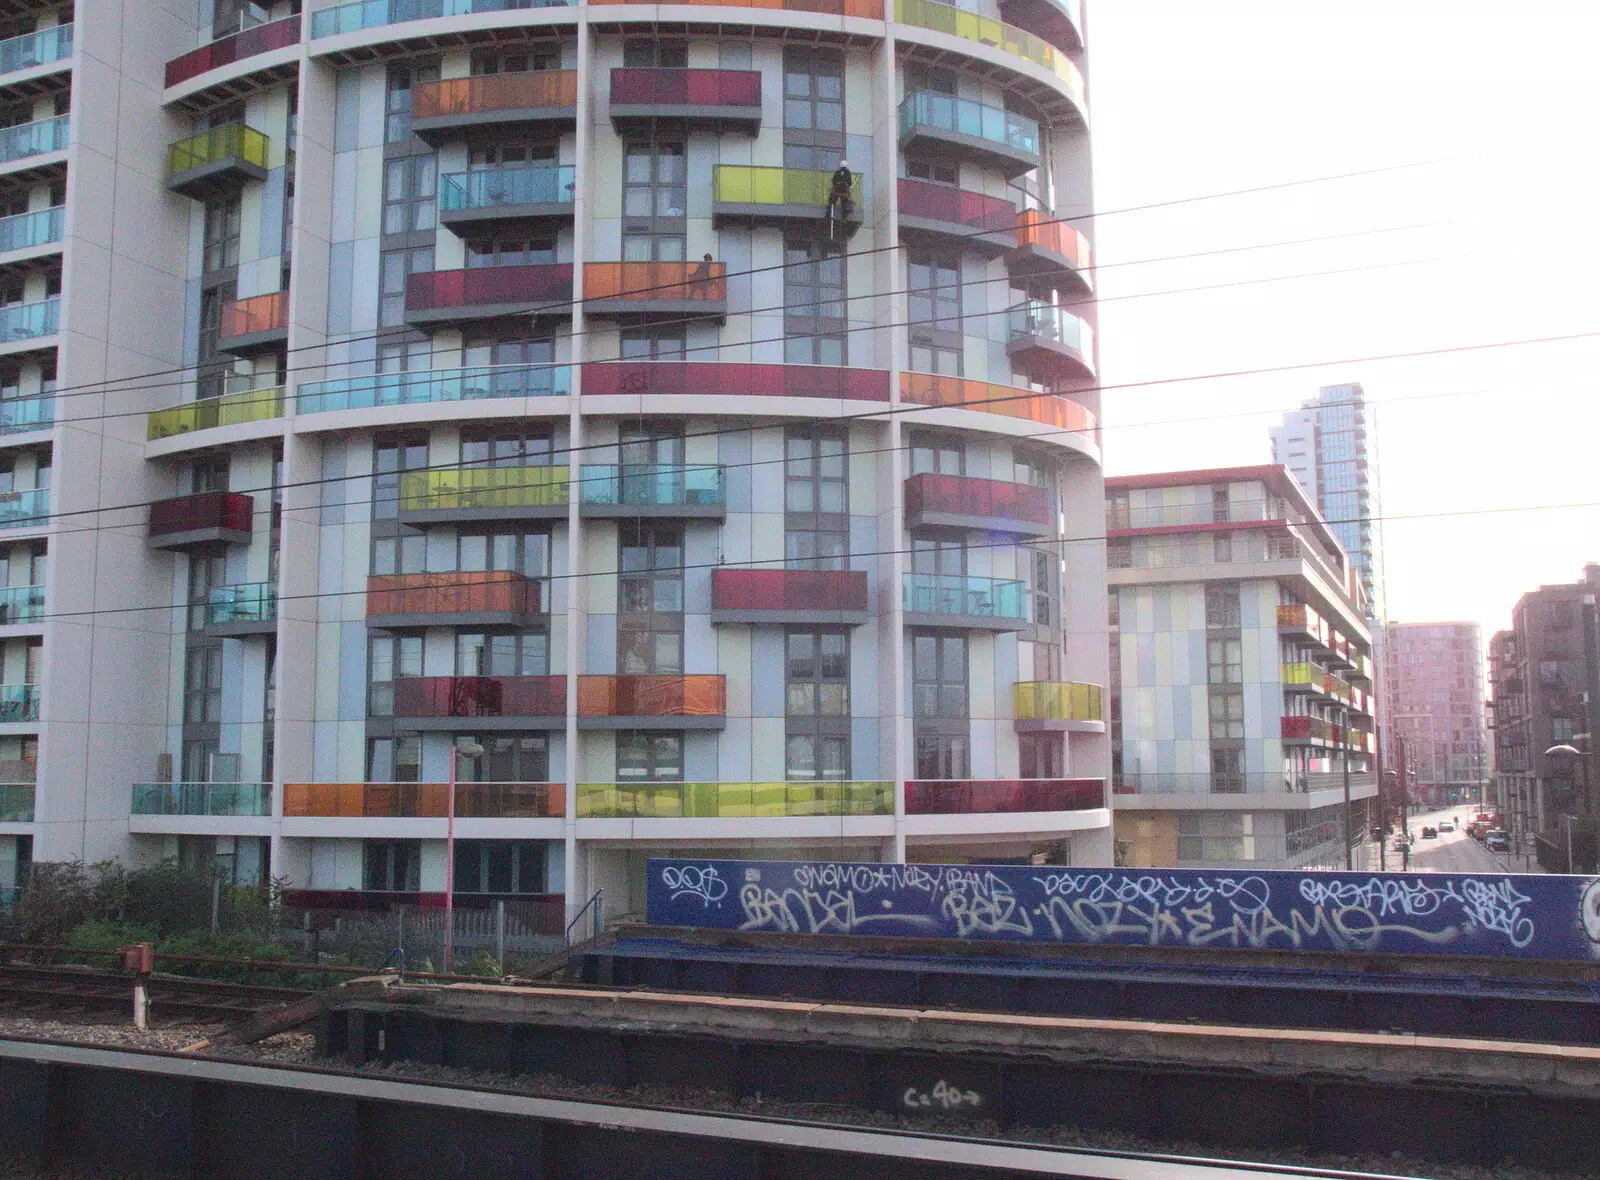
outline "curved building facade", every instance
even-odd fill
[[[57,57],[0,73],[0,99],[18,114],[0,146],[12,331],[2,343],[9,577],[0,762],[12,883],[28,859],[177,856],[252,881],[273,873],[310,906],[379,905],[443,892],[448,828],[458,903],[527,896],[570,909],[604,888],[609,912],[632,909],[647,854],[1109,863],[1104,544],[1088,223],[1091,189],[1082,14],[1075,0],[809,0],[755,5],[511,4],[496,0],[369,0],[310,11],[203,3],[199,27],[152,3],[83,1],[74,42],[71,11],[19,16],[17,37],[52,41]],[[854,170],[850,207],[828,208],[830,177],[842,159]]]

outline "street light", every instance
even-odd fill
[[[1562,743],[1548,748],[1544,753],[1546,757],[1557,754],[1569,755],[1578,759],[1582,774],[1583,786],[1583,806],[1588,809],[1590,803],[1589,754],[1573,745]],[[1566,868],[1569,873],[1573,872],[1571,815],[1566,818],[1567,838],[1567,859]],[[1588,740],[1589,734],[1575,734],[1573,740]],[[1600,844],[1597,844],[1597,853],[1600,853]]]
[[[447,831],[443,966],[445,973],[450,973],[453,966],[453,904],[454,882],[454,820],[456,808],[456,790],[459,758],[463,756],[475,759],[484,753],[484,747],[473,738],[453,739],[451,746],[447,798]]]

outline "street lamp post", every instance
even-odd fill
[[[1552,746],[1544,752],[1546,757],[1557,754],[1568,755],[1577,758],[1581,771],[1583,787],[1582,799],[1584,807],[1592,812],[1590,789],[1589,752],[1581,750],[1574,745],[1562,743]],[[1572,856],[1572,837],[1571,822],[1574,817],[1567,814],[1564,818],[1567,828],[1567,873],[1575,872]],[[1597,855],[1600,855],[1600,818],[1597,818]],[[1588,744],[1589,734],[1574,734],[1573,741],[1583,740]]]
[[[483,754],[484,746],[471,739],[465,742],[452,740],[450,752],[447,797],[447,831],[443,963],[444,973],[451,973],[453,965],[454,830],[454,821],[456,809],[456,791],[459,759],[463,756],[475,758]]]

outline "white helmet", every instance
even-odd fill
[[[839,165],[840,168],[849,168],[848,162],[841,158]]]

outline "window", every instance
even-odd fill
[[[1205,863],[1210,864],[1255,861],[1255,851],[1252,813],[1203,812],[1179,812],[1177,820],[1178,856],[1179,863]]]
[[[970,777],[969,739],[962,735],[917,733],[914,744],[915,777],[920,780],[940,780],[965,779]]]
[[[552,338],[526,338],[504,339],[477,337],[466,339],[464,350],[464,358],[468,366],[490,366],[488,372],[474,377],[487,385],[489,396],[522,396],[555,390],[557,372],[549,366],[554,362],[554,342]]]
[[[382,232],[389,235],[431,231],[437,223],[436,207],[438,186],[436,157],[428,155],[404,157],[388,160],[385,165],[384,198]]]
[[[907,175],[912,178],[941,184],[954,185],[959,184],[959,171],[956,165],[948,162],[924,158],[913,158],[906,161]]]
[[[1211,782],[1210,786],[1212,793],[1239,793],[1245,791],[1244,762],[1244,750],[1240,748],[1213,748],[1210,753],[1211,769]]]
[[[374,519],[392,519],[397,516],[402,472],[427,468],[428,461],[428,437],[426,433],[408,433],[404,434],[381,434],[375,437],[372,490],[372,515]]]
[[[555,165],[557,161],[556,145],[546,142],[501,141],[490,143],[476,143],[469,146],[469,171],[530,164],[542,164]],[[567,189],[570,196],[571,185]]]
[[[666,360],[681,361],[686,355],[686,337],[683,327],[654,327],[627,329],[621,332],[619,355],[622,360]]]
[[[683,782],[683,762],[682,735],[675,732],[627,731],[617,733],[616,779],[619,783],[640,782]]]
[[[961,289],[959,252],[913,249],[908,256],[909,328],[912,340],[936,340],[943,334],[959,335],[961,331]]]
[[[434,271],[435,257],[433,246],[412,249],[383,251],[380,260],[380,284],[379,325],[387,328],[403,324],[407,283],[409,275]]]
[[[553,435],[549,426],[529,427],[466,428],[462,430],[460,460],[462,465],[501,467],[547,466],[551,463],[553,448]]]
[[[241,203],[238,196],[209,200],[204,205],[202,272],[209,273],[238,265],[241,233]]]
[[[1064,776],[1064,753],[1061,735],[1049,733],[1024,733],[1018,735],[1019,751],[1019,777],[1025,779],[1058,779]]]
[[[187,629],[192,632],[204,631],[206,623],[206,608],[211,590],[226,583],[226,557],[222,555],[195,554],[190,558],[188,576],[188,594]]]
[[[229,462],[227,456],[216,456],[195,460],[190,469],[190,493],[195,495],[213,492],[227,492],[229,484]]]
[[[957,537],[914,535],[911,539],[911,572],[917,574],[962,576],[966,571],[966,549],[964,539]]]
[[[207,646],[190,648],[186,654],[184,693],[184,724],[207,724],[220,722],[223,675],[223,650],[220,642]]]
[[[786,713],[789,718],[847,717],[850,711],[849,688],[849,648],[848,633],[841,631],[808,630],[790,630],[786,636]]]
[[[837,50],[790,48],[784,52],[784,122],[786,145],[790,139],[789,131],[822,132],[842,137],[845,128],[843,55]],[[836,167],[837,160],[829,168]]]
[[[550,533],[541,531],[462,531],[457,534],[450,569],[464,572],[506,571],[519,573],[528,578],[548,578],[550,571]]]
[[[387,81],[385,139],[388,144],[403,144],[411,139],[411,90],[414,85],[438,80],[439,72],[437,65],[412,65],[394,66],[389,69]]]
[[[471,756],[461,755],[458,764],[458,773],[464,781],[496,783],[523,783],[544,782],[548,780],[548,736],[543,733],[516,733],[497,732],[473,735],[457,735],[457,746],[475,743],[483,749],[482,755]]]
[[[421,756],[421,740],[419,735],[411,734],[392,738],[374,739],[369,745],[367,781],[376,783],[389,782],[420,782]]]
[[[402,678],[421,677],[423,668],[423,638],[419,635],[373,635],[369,639],[368,686],[368,716],[381,717],[392,716],[394,711],[394,681]]]
[[[1208,585],[1206,589],[1206,624],[1208,628],[1237,628],[1241,626],[1240,601],[1240,590],[1237,584]]]
[[[619,529],[618,673],[625,675],[681,674],[683,670],[683,570],[682,525],[662,522],[624,522]]]
[[[913,672],[912,699],[913,717],[918,720],[938,720],[965,721],[969,718],[967,655],[966,639],[963,635],[931,632],[914,632],[912,640]]]
[[[1054,565],[1056,560],[1050,550],[1021,547],[1017,556],[1017,570],[1022,574],[1032,601],[1034,625],[1049,626],[1054,616],[1053,602],[1055,590]]]
[[[489,240],[478,240],[467,243],[465,257],[466,268],[472,269],[539,264],[553,264],[556,260],[556,239],[549,237],[521,237]]]
[[[1242,684],[1242,642],[1236,638],[1210,638],[1207,642],[1208,684]]]
[[[1242,739],[1244,735],[1244,708],[1242,692],[1214,692],[1209,696],[1210,734],[1211,739]]]
[[[962,475],[964,471],[964,446],[959,436],[951,436],[923,431],[912,431],[910,435],[910,462],[912,475],[928,473],[951,475]]]
[[[560,67],[559,53],[552,47],[530,48],[521,47],[510,49],[481,50],[474,52],[471,61],[471,73],[475,76],[509,73],[554,70]]]
[[[370,840],[364,841],[363,888],[370,891],[399,892],[416,892],[420,890],[420,840]]]
[[[687,42],[652,38],[630,38],[624,41],[624,59],[623,64],[625,68],[686,68],[688,64]]]
[[[681,261],[686,258],[687,179],[685,145],[680,141],[630,140],[624,144],[622,257],[626,261]]]
[[[532,840],[457,840],[454,849],[453,884],[456,892],[463,894],[500,894],[527,895],[544,893],[546,877],[544,842]]]
[[[502,634],[488,634],[481,632],[457,632],[456,640],[455,675],[507,677],[543,676],[549,674],[549,637],[541,632]]]
[[[785,235],[784,267],[785,363],[840,365],[845,364],[846,274],[843,259],[836,246],[825,239],[800,233]]]
[[[1048,459],[1032,453],[1020,451],[1014,454],[1013,465],[1013,481],[1019,484],[1049,489],[1054,486],[1054,468]]]
[[[847,439],[843,428],[820,424],[788,428],[785,438],[785,558],[792,568],[841,570],[847,568],[848,534]]]

